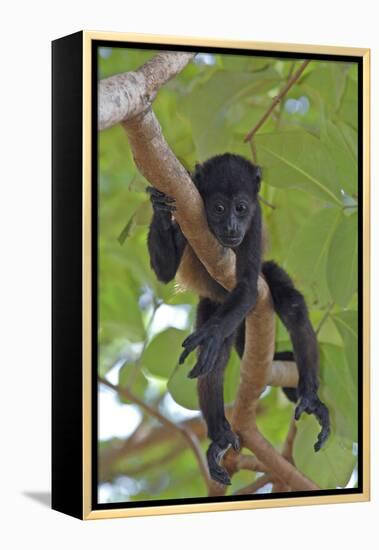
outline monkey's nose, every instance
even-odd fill
[[[230,238],[235,238],[239,237],[239,232],[237,228],[233,227],[228,227],[226,231],[226,235]]]

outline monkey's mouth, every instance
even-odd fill
[[[232,248],[239,246],[242,241],[242,237],[240,236],[233,237],[229,236],[220,236],[219,239],[220,243],[225,247]]]

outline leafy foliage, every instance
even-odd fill
[[[332,435],[325,449],[316,454],[312,451],[318,428],[315,419],[308,417],[299,420],[294,452],[296,465],[323,488],[345,487],[356,467],[358,354],[357,341],[357,74],[354,64],[312,60],[301,78],[259,131],[254,140],[258,162],[263,168],[264,179],[261,194],[275,209],[263,205],[269,243],[266,255],[284,265],[306,297],[314,326],[320,326],[321,394],[331,412]],[[185,366],[177,366],[182,342],[192,327],[196,297],[187,292],[177,292],[174,282],[164,286],[157,281],[150,267],[146,244],[151,208],[144,190],[147,182],[136,170],[122,127],[113,127],[99,135],[99,288],[99,375],[104,376],[116,370],[120,389],[126,387],[140,399],[157,408],[173,421],[201,422],[195,419],[184,420],[198,410],[196,382],[185,377],[196,358],[191,358]],[[180,160],[188,168],[214,154],[232,150],[251,159],[251,148],[242,138],[258,121],[301,61],[272,58],[201,54],[181,74],[161,89],[154,103],[154,108],[169,143]],[[205,488],[192,453],[181,439],[160,429],[156,420],[143,412],[134,445],[126,452],[121,452],[123,443],[111,436],[100,442],[100,485],[103,501],[162,499],[203,496]],[[280,390],[272,389],[260,399],[258,423],[264,434],[278,450],[284,442],[293,409]],[[135,69],[153,55],[153,51],[101,47],[99,58],[100,78]],[[225,376],[225,401],[232,403],[238,386],[239,361],[233,352]],[[278,322],[277,349],[289,349],[289,337]],[[235,489],[253,481],[252,472],[239,472]],[[120,407],[129,402],[120,392]],[[206,449],[207,442],[200,428],[202,444]]]

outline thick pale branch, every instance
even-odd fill
[[[108,128],[126,119],[137,115],[149,107],[154,99],[160,87],[180,72],[193,57],[195,53],[175,52],[162,52],[151,59],[136,71],[115,75],[100,81],[98,87],[98,129],[100,130]]]
[[[299,379],[297,366],[295,362],[285,361],[273,361],[271,368],[268,385],[276,387],[289,387],[296,388],[298,385],[298,379]]]
[[[235,254],[229,249],[225,251],[210,232],[206,220],[203,202],[188,173],[178,160],[165,140],[159,122],[150,108],[136,118],[122,122],[129,139],[136,165],[145,178],[161,191],[175,198],[177,210],[174,215],[188,241],[208,271],[220,284],[229,289],[233,288],[235,283]]]

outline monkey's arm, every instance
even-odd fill
[[[258,218],[256,223],[252,225],[244,241],[237,250],[236,267],[237,283],[235,287],[229,294],[224,303],[219,306],[216,311],[202,327],[187,338],[182,344],[185,349],[181,355],[179,362],[183,363],[185,359],[197,346],[202,346],[196,365],[189,373],[189,377],[194,378],[209,372],[214,368],[222,345],[226,338],[235,332],[250,310],[254,307],[257,297],[257,286],[261,263],[261,241],[260,222]]]
[[[150,264],[158,279],[166,284],[174,278],[179,265],[186,244],[186,240],[178,224],[172,220],[172,213],[176,210],[175,205],[175,200],[152,187],[148,187],[147,190],[150,194],[151,201],[153,206],[153,216],[148,235],[148,248],[150,256]]]

